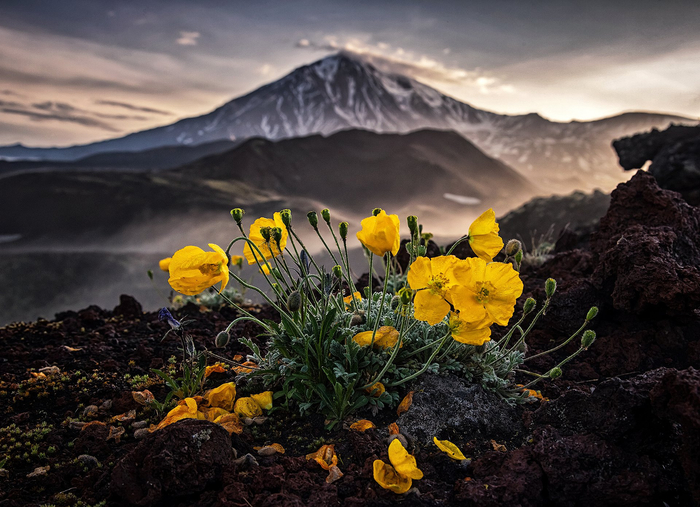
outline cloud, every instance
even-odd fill
[[[482,70],[469,70],[458,67],[452,67],[426,55],[417,55],[412,51],[407,51],[400,47],[393,49],[389,43],[381,42],[374,45],[366,43],[356,38],[351,38],[340,44],[335,36],[326,36],[324,40],[320,42],[313,41],[306,39],[301,39],[294,45],[298,48],[317,51],[337,51],[347,53],[367,63],[386,73],[404,75],[425,83],[435,85],[445,84],[450,85],[458,85],[471,88],[482,94],[509,94],[514,92],[515,88],[512,84],[503,83],[501,79]]]
[[[158,109],[147,107],[139,106],[132,104],[124,102],[113,101],[107,100],[96,100],[94,104],[103,105],[117,107],[133,111],[155,114],[169,116],[170,116],[174,113]]]
[[[181,45],[193,46],[197,45],[200,34],[199,32],[189,31],[180,31],[180,36],[176,42]]]
[[[84,126],[97,128],[111,132],[120,132],[120,130],[115,128],[108,124],[92,118],[81,116],[67,114],[53,113],[46,113],[16,108],[4,107],[0,107],[0,112],[8,114],[19,115],[27,117],[35,121],[54,121],[74,123]]]

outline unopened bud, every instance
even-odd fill
[[[344,240],[346,240],[348,232],[348,228],[349,226],[348,222],[341,222],[339,225],[339,229],[340,237]]]
[[[560,367],[555,367],[550,370],[548,374],[549,378],[554,379],[560,378],[561,377],[563,373]]]
[[[330,225],[330,223],[331,217],[329,209],[326,208],[321,211],[321,215],[325,222],[329,225]]]
[[[286,228],[291,228],[291,210],[287,209],[285,209],[280,212],[281,219]]]
[[[506,256],[515,256],[522,249],[522,245],[520,241],[516,239],[512,239],[507,242],[505,249]]]
[[[152,270],[148,269],[150,270],[147,270],[147,274],[150,280],[153,280],[153,274]]]
[[[424,245],[419,245],[417,248],[417,252],[418,256],[422,257],[426,255],[427,251],[427,247]]]
[[[218,348],[222,348],[226,347],[229,342],[230,338],[230,334],[225,331],[221,331],[216,335],[215,340],[215,346]]]
[[[350,326],[357,326],[362,325],[365,321],[365,316],[363,311],[359,311],[355,313],[354,313],[352,319],[351,317]]]
[[[535,309],[536,305],[536,300],[532,298],[527,298],[524,304],[523,308],[523,312],[524,314],[528,314]]]
[[[390,304],[391,310],[394,311],[398,308],[401,303],[399,296],[396,296],[396,295],[392,297]]]
[[[548,278],[545,283],[545,292],[547,297],[550,298],[553,296],[556,290],[557,285],[556,280],[552,278]]]
[[[272,275],[279,280],[283,278],[281,271],[276,267],[273,267],[271,271]]]
[[[407,221],[408,225],[412,237],[418,233],[418,228],[417,217],[412,215],[407,217]]]
[[[590,330],[586,330],[583,335],[581,341],[581,347],[585,349],[586,349],[592,345],[596,338],[596,334],[595,331]]]
[[[342,270],[341,266],[337,265],[335,265],[334,267],[333,265],[332,271],[335,277],[339,279],[342,279]]]
[[[271,235],[274,242],[278,247],[278,249],[281,249],[281,243],[283,235],[282,230],[280,227],[273,227],[275,228],[271,228]]]
[[[515,259],[518,264],[520,264],[522,263],[523,255],[523,251],[521,250],[515,254]]]
[[[241,224],[242,218],[245,213],[244,209],[239,208],[235,208],[230,211],[230,213],[232,217],[236,222],[239,226]]]
[[[587,314],[586,319],[587,321],[591,321],[597,316],[598,312],[598,307],[592,306],[589,310]]]
[[[286,306],[289,311],[294,312],[298,311],[301,307],[302,300],[301,295],[299,291],[293,291],[288,297]]]
[[[383,210],[380,208],[374,208],[372,212],[373,216],[378,216]]]
[[[272,235],[271,227],[261,227],[260,229],[260,233],[263,238],[265,242],[269,242],[271,239],[271,233]]]
[[[311,211],[307,213],[307,217],[310,224],[314,229],[317,229],[318,223],[318,219],[317,214],[315,211]]]
[[[398,291],[398,295],[403,305],[409,305],[413,294],[413,291],[407,287],[403,287]]]

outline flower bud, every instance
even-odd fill
[[[283,277],[281,272],[277,267],[273,267],[271,271],[272,275],[279,280],[284,278]]]
[[[321,212],[322,217],[327,224],[330,225],[331,216],[330,213],[329,209],[325,208],[327,209],[323,209]]]
[[[230,334],[225,331],[220,331],[217,335],[215,339],[215,346],[218,348],[222,348],[226,347],[229,342],[230,338]]]
[[[556,290],[557,285],[556,280],[552,278],[548,278],[545,283],[545,292],[547,297],[550,298],[553,296]]]
[[[318,219],[317,215],[315,211],[311,211],[307,213],[307,217],[310,224],[314,229],[317,229],[318,223]]]
[[[586,349],[592,345],[596,338],[596,334],[594,331],[590,330],[586,330],[583,335],[581,341],[581,347],[585,349]]]
[[[337,265],[335,265],[334,267],[333,265],[332,271],[335,277],[339,279],[342,279],[342,270],[341,266]]]
[[[417,252],[418,256],[423,257],[426,255],[427,251],[427,247],[424,245],[419,245],[417,248]]]
[[[351,317],[350,326],[357,326],[362,325],[365,321],[366,320],[363,311],[359,311],[354,313],[352,319]]]
[[[348,228],[349,226],[348,222],[341,222],[339,225],[339,229],[340,237],[344,240],[346,240],[348,232]]]
[[[394,311],[398,308],[401,303],[399,296],[396,296],[396,295],[392,297],[390,304],[391,310]]]
[[[265,242],[269,242],[271,240],[272,230],[271,232],[272,227],[261,227],[260,230],[261,235],[265,241]]]
[[[282,233],[282,229],[279,227],[273,227],[275,228],[271,228],[271,235],[274,242],[278,247],[278,249],[280,249],[280,245],[282,238],[283,234]]]
[[[520,241],[516,239],[512,239],[507,242],[505,249],[506,256],[515,256],[522,249],[522,245]]]
[[[377,216],[381,213],[382,209],[380,208],[374,208],[372,212],[373,216]]]
[[[148,271],[147,269],[147,274],[150,280],[153,280],[153,271],[149,269]]]
[[[306,251],[305,250],[301,250],[300,254],[300,258],[301,266],[304,270],[302,274],[305,274],[309,272],[310,266],[310,260],[308,255]]]
[[[536,305],[536,303],[535,299],[531,298],[527,298],[524,304],[523,308],[523,312],[524,314],[528,314],[535,309]]]
[[[244,209],[239,208],[235,208],[230,211],[230,213],[232,217],[236,222],[239,226],[241,224],[242,218],[245,213]]]
[[[407,305],[410,304],[412,296],[413,296],[413,291],[407,287],[403,287],[398,291],[398,295],[403,305]]]
[[[412,237],[415,236],[418,232],[418,228],[417,217],[413,215],[407,217],[407,221],[410,232]]]
[[[586,317],[586,321],[591,321],[597,316],[598,312],[598,307],[594,306],[589,309],[589,310]]]
[[[295,290],[289,296],[287,300],[286,306],[289,311],[294,312],[298,311],[301,307],[302,300],[300,292]]]
[[[280,213],[281,218],[283,223],[287,228],[291,228],[291,210],[287,209],[283,209]]]
[[[548,374],[549,378],[554,379],[556,379],[562,376],[563,373],[560,367],[555,367],[550,370]]]
[[[523,255],[523,251],[521,250],[515,254],[515,259],[518,264],[520,264],[522,263]]]

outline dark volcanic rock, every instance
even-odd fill
[[[413,402],[409,410],[400,416],[396,421],[401,431],[425,444],[432,443],[435,436],[441,439],[450,439],[457,435],[487,441],[491,439],[510,442],[522,439],[523,427],[519,410],[502,401],[494,394],[486,392],[480,385],[468,384],[453,376],[442,376],[425,374],[414,387]]]
[[[653,311],[669,315],[687,315],[700,307],[700,210],[688,205],[676,193],[660,189],[651,175],[640,171],[626,184],[622,184],[613,192],[609,212],[601,219],[599,230],[591,239],[592,252],[599,255],[599,262],[592,279],[604,293],[612,295],[613,306],[640,315]]]
[[[691,204],[696,205],[700,204],[700,126],[672,126],[661,132],[655,129],[650,132],[620,139],[613,142],[613,146],[618,153],[620,165],[626,170],[642,168],[647,161],[652,160],[649,171],[656,179],[661,188],[677,191]]]
[[[113,311],[114,315],[120,316],[119,315],[130,318],[140,318],[143,314],[143,310],[141,305],[134,297],[127,295],[120,295],[120,303],[115,307]]]
[[[116,464],[111,477],[111,493],[132,505],[153,505],[168,497],[177,497],[196,494],[214,483],[221,481],[224,469],[232,467],[235,454],[228,432],[220,426],[206,421],[186,419],[168,426],[150,435],[139,443],[137,447]]]

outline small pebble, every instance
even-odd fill
[[[148,422],[146,421],[137,421],[133,423],[132,424],[132,428],[137,429],[139,429],[144,428],[148,426]]]
[[[71,421],[69,424],[69,428],[72,429],[76,430],[80,430],[84,427],[86,423],[81,421]]]
[[[255,458],[249,453],[242,457],[234,460],[233,463],[238,466],[242,468],[243,470],[251,468],[255,466],[260,466]]]
[[[113,401],[111,399],[104,401],[100,406],[100,410],[102,410],[107,411],[111,409],[113,405]]]
[[[144,438],[150,433],[148,428],[138,428],[134,433],[134,437],[136,440],[140,440]]]
[[[389,444],[395,439],[399,439],[399,440],[404,447],[404,448],[408,448],[408,443],[406,437],[401,434],[394,434],[389,436],[387,440],[387,444]]]
[[[259,456],[270,456],[278,453],[278,451],[275,447],[271,446],[264,446],[257,451]]]
[[[99,461],[93,456],[85,454],[78,456],[78,461],[84,465],[89,467],[90,468],[94,468],[98,466],[99,465]]]
[[[41,368],[38,371],[47,375],[55,375],[60,374],[60,368],[56,366],[51,366],[47,367]]]

